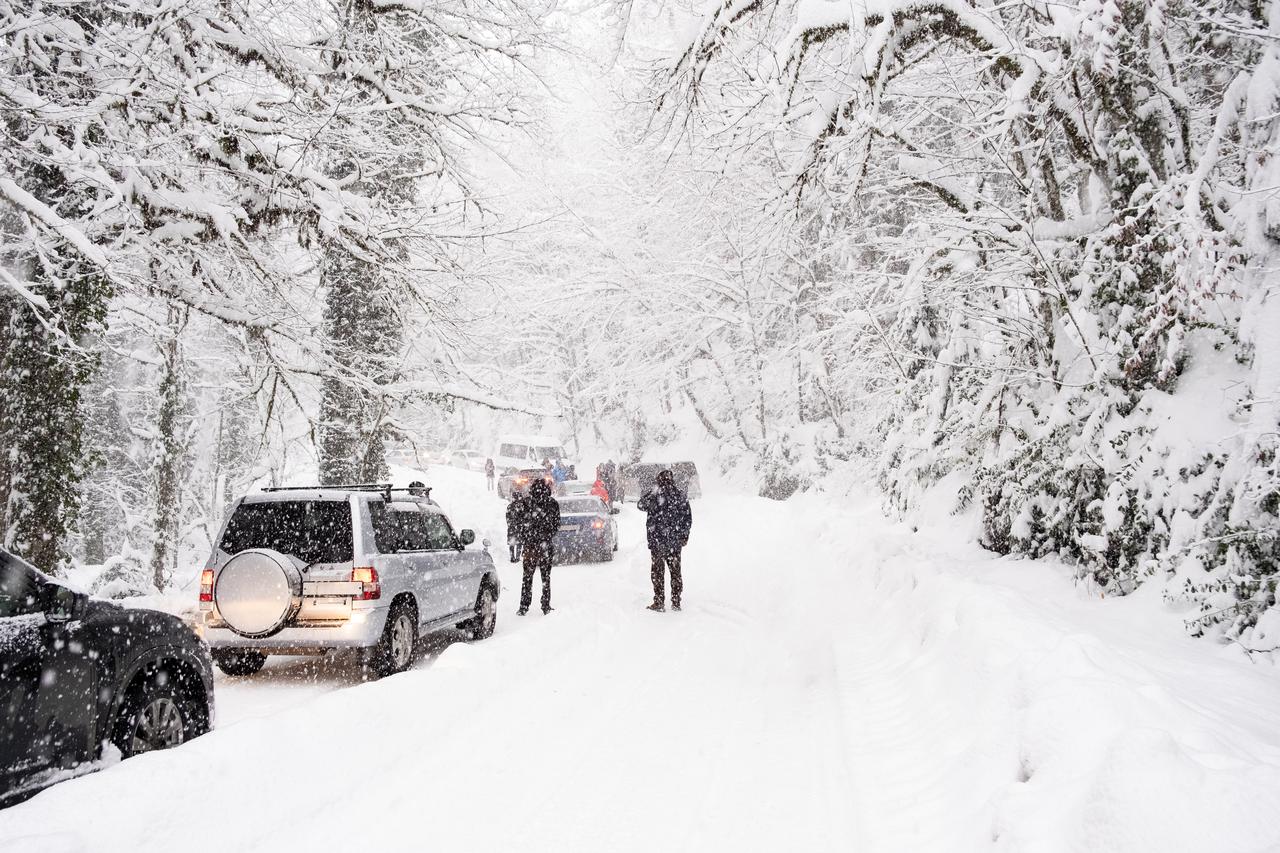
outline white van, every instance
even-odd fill
[[[568,457],[561,441],[551,436],[510,434],[499,436],[493,457],[498,472],[502,473],[510,469],[515,469],[539,467],[545,459],[554,462],[558,459],[566,466],[573,464],[573,460]]]

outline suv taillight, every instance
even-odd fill
[[[356,600],[374,600],[380,598],[380,583],[378,574],[376,569],[372,567],[357,567],[352,569],[351,580],[362,585],[362,592],[352,597]]]
[[[200,578],[199,602],[204,603],[213,601],[213,595],[214,569],[207,568],[202,571]]]

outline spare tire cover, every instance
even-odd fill
[[[267,550],[248,550],[240,553],[230,559],[218,574],[213,592],[216,607],[224,622],[236,633],[248,637],[262,637],[278,631],[295,611],[301,591],[301,575],[290,559],[276,552]]]

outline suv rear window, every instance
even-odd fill
[[[501,444],[499,450],[499,455],[503,457],[523,459],[528,457],[528,446],[517,444]]]
[[[282,501],[240,504],[229,521],[219,546],[223,552],[234,554],[247,549],[270,549],[309,563],[340,563],[354,560],[352,510],[346,501]]]

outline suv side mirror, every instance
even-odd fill
[[[87,607],[87,597],[68,588],[57,584],[45,584],[42,593],[42,609],[47,621],[51,623],[64,623],[82,618]]]
[[[473,529],[461,529],[458,534],[458,540],[463,548],[477,541],[476,540],[476,535]]]

